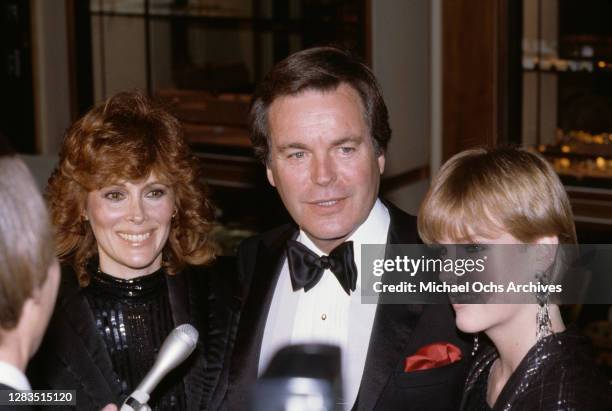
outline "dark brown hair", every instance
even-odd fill
[[[49,180],[47,194],[50,205],[52,220],[57,228],[57,253],[60,260],[73,266],[82,285],[86,285],[89,280],[85,265],[97,254],[96,240],[89,224],[82,216],[88,192],[122,181],[141,181],[153,173],[174,189],[177,214],[173,220],[168,241],[163,250],[163,266],[169,274],[174,274],[182,269],[185,264],[204,264],[213,257],[213,250],[208,240],[212,217],[212,208],[207,198],[199,162],[193,154],[184,139],[182,129],[177,119],[139,93],[124,92],[116,95],[91,110],[70,128],[64,140],[59,163]]]
[[[388,121],[388,112],[377,81],[369,68],[346,51],[333,47],[316,47],[297,52],[275,65],[257,88],[250,108],[249,119],[252,143],[256,157],[264,163],[268,161],[270,148],[269,139],[268,110],[275,99],[284,96],[292,96],[308,90],[332,91],[344,84],[351,86],[360,96],[364,111],[364,116],[377,154],[383,154],[391,137],[391,131]]]

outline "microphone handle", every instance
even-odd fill
[[[161,363],[157,361],[136,388],[135,391],[147,393],[147,396],[150,396],[150,394],[154,389],[157,385],[169,371],[167,367],[163,367]]]
[[[170,334],[164,341],[158,353],[157,358],[152,367],[133,392],[126,400],[122,406],[120,411],[137,411],[150,409],[147,404],[151,393],[165,376],[169,372],[186,359],[194,351],[197,341],[197,331],[191,325],[183,324],[173,330]]]
[[[147,403],[150,398],[150,394],[167,373],[169,371],[165,364],[156,361],[152,367],[137,387],[125,401],[120,410],[121,411],[144,411],[151,410]]]
[[[151,411],[150,407],[147,403],[150,397],[146,392],[135,390],[124,402],[121,406],[120,411]]]

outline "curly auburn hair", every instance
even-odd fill
[[[64,139],[59,161],[48,182],[47,193],[52,219],[57,231],[56,240],[57,255],[61,262],[74,268],[81,286],[88,285],[90,277],[87,272],[87,265],[97,254],[97,244],[89,222],[82,218],[88,193],[120,181],[141,181],[153,173],[174,189],[177,214],[173,220],[168,240],[162,251],[162,264],[168,274],[177,274],[186,264],[201,265],[214,258],[213,246],[208,242],[213,214],[212,207],[207,197],[200,164],[184,139],[182,129],[177,119],[138,92],[124,92],[115,95],[92,109],[69,129]]]

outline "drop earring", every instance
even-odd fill
[[[536,317],[536,338],[539,343],[544,337],[552,334],[552,326],[548,307],[550,292],[546,287],[541,287],[536,294],[538,305]],[[537,273],[535,277],[539,285],[549,285],[546,277],[546,273]]]
[[[473,350],[472,348],[471,356],[475,356],[479,348],[479,339],[478,334],[474,334],[473,345]]]

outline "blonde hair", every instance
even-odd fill
[[[539,155],[522,149],[505,147],[488,149],[483,148],[466,150],[455,155],[442,166],[435,178],[420,208],[418,219],[418,232],[425,243],[435,243],[446,239],[457,240],[469,240],[473,229],[477,234],[487,237],[504,230],[524,243],[531,243],[541,237],[557,235],[560,243],[576,244],[576,236],[571,207],[565,189],[550,164]]]
[[[29,171],[23,161],[13,156],[0,157],[0,329],[11,330],[17,325],[25,301],[32,296],[33,291],[45,282],[49,268],[54,262],[54,254],[53,235],[46,206]]]

